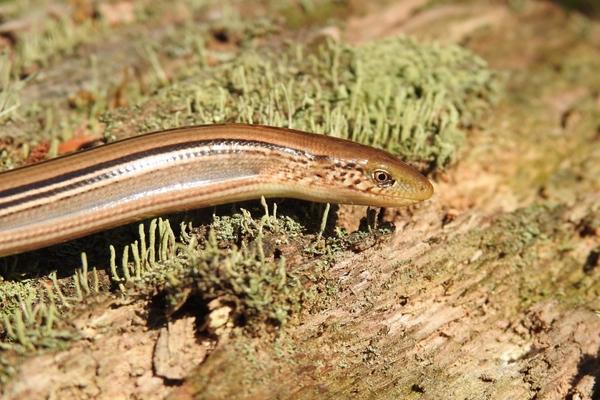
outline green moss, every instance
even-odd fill
[[[215,217],[213,224],[208,227],[209,232],[206,237],[190,234],[190,227],[182,225],[179,240],[166,220],[154,220],[147,231],[140,225],[140,240],[125,248],[118,267],[115,254],[111,262],[113,279],[126,292],[131,286],[146,292],[161,292],[166,293],[169,313],[173,312],[191,297],[198,298],[204,305],[216,298],[223,298],[234,305],[239,318],[254,324],[267,321],[280,325],[284,323],[292,313],[300,309],[303,289],[298,276],[287,270],[284,257],[276,258],[265,251],[264,240],[280,244],[299,234],[301,227],[287,218],[268,214],[259,219],[253,219],[247,211],[227,217]]]
[[[0,342],[0,348],[21,351],[44,347],[49,348],[57,348],[63,346],[66,342],[74,337],[73,332],[69,331],[61,331],[54,329],[58,318],[58,312],[55,305],[41,301],[35,302],[28,299],[20,303],[18,308],[9,316],[4,316],[2,320],[2,326],[4,330],[5,341]]]
[[[38,292],[35,286],[35,282],[30,280],[17,282],[13,281],[4,281],[0,276],[0,319],[4,318],[13,314],[18,308],[20,303],[24,301],[32,302],[38,298]]]
[[[306,235],[306,228],[288,215],[279,215],[275,202],[270,208],[263,199],[262,217],[253,217],[249,211],[242,209],[229,215],[214,216],[212,223],[194,229],[189,223],[182,223],[176,233],[168,220],[158,219],[139,225],[139,239],[118,250],[111,246],[110,274],[113,284],[120,289],[121,295],[165,296],[166,302],[165,314],[170,315],[189,301],[206,305],[216,298],[233,307],[236,322],[251,331],[258,331],[267,325],[282,326],[305,306],[311,310],[322,309],[337,291],[337,286],[328,279],[328,267],[346,248],[372,241],[374,237],[388,232],[386,228],[369,229],[352,234],[341,232],[336,236]],[[104,290],[100,285],[96,271],[89,272],[86,257],[82,254],[82,269],[76,271],[73,278],[59,283],[55,273],[50,274],[50,282],[40,288],[34,281],[17,283],[5,282],[0,286],[5,314],[2,323],[4,340],[2,346],[23,351],[46,347],[54,348],[64,346],[78,336],[77,331],[65,325],[74,310]],[[286,262],[287,255],[297,260],[290,267]],[[262,214],[259,207],[255,213]]]
[[[67,322],[71,316],[70,311],[74,305],[80,304],[100,293],[97,273],[95,269],[89,274],[86,255],[82,253],[82,268],[76,271],[72,278],[66,282],[60,283],[55,272],[49,274],[50,281],[45,283],[42,287],[32,281],[23,281],[18,283],[8,282],[1,282],[0,289],[0,304],[2,308],[0,315],[0,331],[1,335],[0,348],[20,352],[29,351],[39,348],[60,348],[65,346],[73,339],[78,337],[78,333]],[[73,292],[73,295],[66,295],[66,291]]]
[[[17,115],[17,111],[21,104],[20,95],[20,90],[22,89],[23,83],[14,79],[11,74],[12,64],[7,54],[0,53],[0,123],[3,123]]]
[[[511,315],[524,310],[533,304],[551,299],[565,305],[598,307],[597,278],[585,271],[586,260],[576,257],[570,244],[579,233],[576,229],[585,229],[585,223],[593,217],[594,211],[590,210],[589,214],[581,216],[581,221],[577,222],[565,220],[565,207],[546,203],[537,203],[503,215],[495,220],[487,227],[473,230],[467,234],[447,243],[446,247],[453,250],[450,254],[444,249],[439,249],[431,254],[433,262],[428,270],[429,278],[433,279],[437,276],[447,276],[447,269],[461,268],[461,274],[466,281],[483,271],[487,271],[485,276],[478,279],[478,284],[469,287],[468,291],[478,291],[485,290],[493,299],[494,293],[502,293],[507,285],[518,288],[518,296],[512,301],[504,301],[503,306],[508,308],[515,307],[519,309],[506,312]],[[402,276],[410,285],[422,277],[418,276]]]
[[[218,297],[234,303],[236,314],[244,321],[258,322],[269,321],[279,325],[284,324],[293,313],[299,311],[302,298],[302,286],[297,276],[286,269],[285,259],[273,260],[266,259],[260,242],[252,242],[247,247],[222,249],[218,249],[215,236],[209,238],[207,245],[201,252],[187,254],[184,259],[189,264],[166,285],[167,292],[172,299],[177,298],[184,288],[191,288],[191,295],[198,295],[205,303]]]
[[[119,250],[112,248],[111,269],[112,280],[124,294],[136,293],[165,294],[167,301],[166,314],[171,314],[191,299],[205,305],[217,297],[234,306],[239,321],[244,321],[246,328],[257,331],[265,323],[282,325],[304,306],[313,310],[322,308],[329,298],[337,292],[337,286],[331,284],[327,276],[328,267],[342,251],[359,243],[364,243],[390,231],[386,227],[329,237],[305,235],[306,228],[288,215],[278,215],[277,204],[270,208],[263,199],[263,216],[256,218],[244,209],[229,215],[214,216],[211,224],[195,228],[188,224],[182,224],[177,235],[168,220],[156,219],[147,226],[139,225],[139,239]],[[286,262],[287,255],[297,261],[289,267]],[[294,249],[292,254],[286,253],[291,244]]]
[[[214,4],[214,0],[178,0],[176,6],[153,2],[142,2],[134,5],[134,21],[127,21],[115,26],[108,26],[99,13],[94,13],[96,3],[79,15],[81,3],[71,4],[61,0],[50,6],[40,1],[17,0],[3,11],[3,17],[8,20],[22,21],[24,25],[35,24],[35,29],[20,29],[13,32],[15,44],[8,49],[12,66],[7,62],[8,56],[0,56],[0,123],[10,119],[10,124],[0,125],[0,136],[16,138],[15,144],[42,142],[51,142],[56,145],[71,138],[79,132],[101,136],[103,129],[97,116],[120,104],[147,100],[157,88],[165,84],[165,77],[156,76],[156,68],[161,66],[153,47],[171,51],[168,44],[184,37],[203,44],[207,35],[208,25],[187,23],[173,28],[161,29],[151,38],[145,35],[131,38],[130,29],[146,29],[142,24],[155,24],[164,19],[165,12],[180,9],[191,22],[195,16],[202,15],[206,6]],[[30,13],[33,5],[41,9],[33,18]],[[159,54],[163,56],[184,58],[182,54]],[[106,45],[108,37],[113,37],[114,44]],[[100,62],[104,57],[112,59],[110,63]],[[133,69],[141,74],[133,76]],[[203,53],[199,46],[196,53]],[[154,73],[147,73],[146,66]]]
[[[232,60],[214,68],[200,68],[187,79],[177,82],[161,91],[154,100],[164,105],[134,128],[141,132],[183,125],[230,122],[243,122],[289,127],[347,138],[386,149],[417,162],[444,166],[452,160],[464,138],[462,127],[470,125],[498,93],[495,76],[478,57],[457,46],[446,47],[419,43],[407,38],[395,38],[354,47],[330,43],[313,48],[294,46],[281,51],[245,52]],[[109,129],[118,130],[126,113],[121,116],[108,116]]]
[[[161,35],[157,41],[139,40],[137,53],[146,59],[150,72],[143,77],[143,83],[126,78],[120,83],[116,81],[114,71],[105,71],[93,56],[89,61],[90,74],[82,79],[80,92],[70,94],[69,102],[37,100],[20,108],[27,121],[38,121],[20,129],[59,141],[68,140],[79,127],[98,133],[102,130],[99,120],[108,124],[107,136],[122,129],[141,133],[175,126],[233,121],[285,126],[347,138],[386,149],[417,163],[443,167],[454,159],[465,137],[465,128],[472,124],[498,93],[498,81],[482,60],[461,47],[420,43],[408,38],[386,39],[356,47],[331,43],[316,45],[281,45],[276,49],[255,49],[255,38],[274,33],[278,24],[264,18],[241,19],[234,7],[223,7],[224,18],[202,26],[187,22]],[[100,20],[88,20],[76,25],[71,21],[54,21],[49,19],[41,28],[17,39],[16,63],[19,71],[33,65],[46,66],[54,57],[64,57],[84,42],[99,40],[107,34]],[[231,43],[229,47],[217,51],[205,48],[205,44],[214,40],[213,33],[222,31]],[[136,105],[109,112],[117,84],[122,97]],[[138,17],[142,20],[157,18],[162,14],[160,5],[146,5]],[[193,13],[204,8],[210,1],[183,2]],[[184,62],[174,70],[164,65],[174,58]],[[300,8],[310,14],[312,2],[305,2]]]
[[[100,133],[99,114],[108,124],[107,136],[126,128],[127,135],[182,125],[234,121],[292,127],[351,139],[387,149],[415,162],[445,167],[455,156],[465,135],[464,128],[473,122],[497,94],[496,77],[480,59],[464,49],[420,43],[408,38],[388,39],[356,47],[333,43],[256,48],[255,38],[274,32],[275,24],[265,19],[244,20],[231,9],[223,20],[201,26],[186,22],[154,41],[143,39],[135,46],[146,60],[150,73],[127,85],[124,96],[135,105],[110,112],[115,80],[92,55],[86,65],[90,73],[77,84],[86,93],[70,93],[69,101],[38,100],[17,109],[27,122],[23,132],[56,142],[69,139],[78,126]],[[206,304],[217,297],[234,306],[236,317],[252,330],[266,322],[280,327],[305,305],[310,309],[321,309],[337,291],[337,284],[327,278],[328,267],[344,249],[372,244],[382,232],[368,227],[355,234],[324,235],[327,217],[315,238],[306,232],[318,224],[320,216],[299,207],[309,222],[302,224],[265,206],[264,216],[257,218],[245,211],[215,218],[211,224],[193,229],[186,225],[174,230],[166,220],[140,227],[140,239],[113,253],[111,264],[112,282],[124,293],[166,294],[170,313],[192,298]],[[77,333],[63,328],[63,321],[68,321],[72,307],[98,292],[97,280],[82,271],[69,280],[69,291],[56,281],[49,292],[29,286],[11,288],[3,281],[1,290],[30,291],[31,295],[8,295],[3,327],[6,347],[28,349],[63,345]],[[75,52],[83,44],[101,40],[107,32],[101,21],[87,21],[81,25],[49,20],[39,30],[18,38],[16,60],[19,72],[50,66]],[[225,49],[216,50],[204,45],[215,38],[210,33],[222,29],[233,39]],[[11,120],[20,101],[18,90],[0,92]],[[3,72],[2,88],[19,88],[8,72]],[[147,22],[162,14],[149,9],[137,14]],[[10,152],[0,152],[2,166],[13,166]],[[291,242],[295,251],[288,257],[281,249]],[[307,15],[312,15],[314,2],[302,3]],[[183,66],[169,68],[169,59],[177,59]],[[201,8],[206,2],[194,2]]]
[[[114,28],[107,25],[104,20],[94,13],[94,9],[86,10],[78,4],[69,4],[65,1],[57,1],[53,8],[38,1],[34,6],[40,7],[40,13],[47,14],[33,20],[36,25],[35,29],[27,29],[17,32],[15,47],[15,69],[17,74],[29,74],[39,68],[48,66],[57,60],[74,55],[80,46],[105,40]],[[151,23],[164,17],[165,13],[173,10],[172,4],[167,5],[160,2],[141,2],[134,5],[134,20],[128,23],[142,22]],[[27,18],[32,6],[31,1],[15,1],[10,14],[4,16],[10,19]],[[209,5],[214,4],[214,0],[178,1],[184,7],[191,13],[195,12]]]
[[[95,39],[97,35],[102,35],[102,25],[90,20],[85,21],[80,24],[76,24],[70,17],[63,17],[58,19],[50,18],[44,19],[38,29],[33,30],[19,37],[16,47],[18,63],[16,65],[17,70],[21,73],[25,73],[35,67],[42,67],[47,65],[55,58],[72,55],[78,46]]]
[[[231,215],[218,216],[218,215],[213,216],[213,221],[209,227],[215,232],[218,241],[228,243],[237,243],[249,240],[258,236],[263,226],[267,227],[269,231],[282,237],[281,239],[289,240],[298,237],[306,229],[290,216],[284,215],[277,216],[277,207],[274,203],[274,210],[272,215],[266,213],[264,217],[259,220],[253,219],[249,211],[242,209],[239,213],[235,213]]]

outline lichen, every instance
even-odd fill
[[[12,63],[8,55],[3,52],[0,52],[0,123],[6,122],[8,120],[15,117],[21,104],[20,95],[20,91],[23,86],[23,82],[13,77],[12,72]]]
[[[20,302],[27,301],[31,302],[37,299],[38,294],[33,281],[32,280],[18,281],[6,281],[0,277],[0,283],[1,287],[0,294],[0,319],[1,319],[13,314],[18,309]]]
[[[80,335],[66,322],[70,316],[69,310],[76,304],[80,304],[99,293],[98,277],[95,269],[89,273],[86,256],[82,252],[82,268],[77,270],[70,281],[61,283],[54,272],[49,275],[50,280],[40,288],[27,282],[22,282],[13,296],[9,298],[9,302],[0,315],[0,326],[3,339],[0,343],[0,348],[20,352],[30,351],[40,348],[61,348]],[[4,283],[0,288],[0,296],[9,297],[11,285]],[[71,285],[74,289],[74,296],[65,295],[65,285]]]
[[[191,297],[197,297],[204,305],[216,298],[223,298],[235,304],[238,317],[244,320],[251,329],[262,321],[283,325],[293,313],[300,309],[304,290],[299,277],[286,267],[285,257],[266,252],[264,244],[266,240],[279,245],[298,235],[302,229],[300,225],[289,218],[267,213],[261,218],[255,220],[246,209],[241,212],[230,216],[214,216],[214,222],[208,226],[208,233],[204,235],[193,234],[195,229],[185,224],[181,226],[178,239],[167,220],[154,220],[147,229],[140,224],[140,239],[125,247],[118,263],[115,250],[111,261],[112,279],[126,293],[131,290],[146,292],[160,292],[166,295],[168,308],[165,312],[172,313]]]
[[[79,56],[110,36],[128,38],[126,29],[107,28],[101,20],[44,19],[39,29],[17,34],[12,70],[3,62],[0,98],[0,118],[10,119],[12,125],[2,126],[2,133],[17,131],[23,136],[9,147],[23,146],[22,160],[36,141],[50,142],[48,157],[55,156],[57,144],[82,131],[113,138],[183,125],[224,122],[246,122],[291,127],[350,139],[387,149],[422,166],[445,168],[456,156],[468,127],[498,94],[497,78],[481,59],[461,47],[428,44],[401,37],[354,46],[334,42],[260,45],[260,39],[277,31],[279,23],[269,17],[247,19],[227,4],[222,11],[225,17],[197,25],[192,14],[178,26],[134,41],[141,62],[115,57],[115,65],[107,65],[92,53],[86,59]],[[250,330],[285,326],[301,309],[321,310],[338,291],[338,284],[328,276],[328,267],[347,249],[371,244],[388,231],[368,225],[351,235],[341,230],[327,231],[328,213],[306,203],[295,207],[294,213],[270,211],[264,202],[265,214],[252,210],[214,216],[212,222],[199,226],[172,226],[169,220],[157,220],[139,226],[139,239],[124,247],[112,246],[112,260],[106,260],[113,291],[99,285],[96,273],[88,270],[85,262],[72,278],[57,279],[53,274],[47,287],[34,282],[0,283],[0,298],[3,305],[3,347],[20,351],[61,347],[79,336],[68,324],[75,305],[83,305],[99,293],[111,296],[165,296],[168,315],[193,299],[205,304],[218,297],[234,306],[236,321]],[[43,98],[28,92],[25,101],[21,101],[22,77],[39,70],[56,71],[65,66],[86,73],[79,79],[66,79],[62,94]],[[151,24],[171,7],[150,1],[137,10],[135,24]],[[14,151],[0,150],[2,170],[19,164]],[[302,2],[306,17],[318,22],[314,6],[318,2]],[[26,85],[48,85],[47,76],[31,75]],[[195,13],[212,1],[183,2]],[[326,2],[329,16],[338,12],[338,4]],[[73,66],[60,63],[68,59],[78,61]],[[268,5],[281,10],[280,1]],[[131,73],[130,64],[142,70]],[[293,15],[286,22],[293,26]],[[286,246],[294,249],[287,255]],[[14,12],[25,14],[26,8]]]
[[[463,128],[471,124],[498,94],[497,78],[480,58],[457,46],[426,45],[407,38],[393,38],[354,47],[331,42],[314,48],[297,45],[274,51],[245,51],[232,60],[215,67],[200,69],[189,77],[162,90],[153,100],[165,105],[135,128],[140,132],[163,129],[183,125],[231,122],[240,122],[289,127],[341,137],[384,148],[413,161],[443,167],[455,158],[465,135]],[[117,130],[123,121],[108,115],[108,129]]]

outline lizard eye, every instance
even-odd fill
[[[387,187],[392,186],[395,182],[395,181],[389,172],[386,171],[381,169],[377,169],[372,172],[372,177],[375,183],[380,187]]]

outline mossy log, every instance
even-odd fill
[[[570,13],[551,3],[533,2],[379,2],[374,7],[317,0],[283,8],[279,2],[257,2],[256,9],[233,2],[223,9],[207,3],[179,1],[172,9],[140,1],[136,23],[99,30],[87,22],[72,32],[62,47],[42,40],[35,53],[16,45],[14,68],[23,76],[41,69],[49,74],[26,85],[8,73],[0,76],[5,95],[0,160],[3,169],[31,161],[31,149],[45,140],[54,151],[72,136],[52,134],[63,116],[62,130],[71,132],[82,124],[87,135],[106,131],[106,140],[179,124],[242,119],[334,132],[400,153],[430,174],[437,192],[431,200],[405,210],[384,210],[376,225],[371,211],[356,235],[342,233],[341,227],[356,231],[365,208],[336,206],[321,223],[322,208],[288,202],[275,211],[272,202],[251,205],[254,214],[230,212],[221,217],[201,216],[199,228],[183,231],[185,254],[167,222],[159,222],[152,260],[144,259],[147,230],[123,253],[132,236],[118,231],[58,248],[58,254],[77,255],[95,243],[117,242],[118,255],[109,262],[102,251],[89,262],[100,271],[74,273],[70,257],[54,276],[26,258],[5,267],[0,293],[4,321],[0,377],[5,398],[58,398],[359,399],[592,399],[600,397],[600,74],[600,25],[592,16]],[[82,69],[83,59],[94,53],[116,57],[114,66],[90,59],[96,77],[78,83],[80,74],[67,74],[55,81],[57,70]],[[155,42],[107,46],[145,28],[153,31]],[[415,63],[384,62],[389,52],[406,52]],[[116,18],[111,8],[90,13],[73,3],[85,21],[98,13]],[[404,87],[402,100],[394,101],[386,91],[390,84]],[[345,20],[344,27],[331,28],[319,9],[334,21]],[[263,20],[265,14],[277,11],[285,21]],[[174,30],[149,28],[158,21],[172,24]],[[383,39],[406,33],[417,39]],[[131,46],[143,50],[127,59]],[[281,44],[287,40],[300,42],[296,48]],[[383,61],[387,79],[376,72]],[[261,105],[265,89],[274,94]],[[420,46],[431,38],[443,44]],[[88,37],[91,28],[104,42]],[[134,254],[120,265],[120,254]],[[18,8],[0,11],[20,16]],[[116,64],[128,73],[114,74]],[[56,310],[57,323],[47,322]],[[29,267],[16,273],[12,265]],[[197,30],[193,21],[208,27]],[[220,273],[208,276],[212,266]]]

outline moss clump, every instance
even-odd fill
[[[43,347],[48,348],[57,348],[65,345],[74,338],[78,337],[78,333],[71,327],[67,327],[70,309],[75,305],[84,301],[100,293],[97,271],[93,269],[92,273],[88,274],[87,256],[82,252],[82,268],[77,270],[68,284],[74,290],[74,296],[65,296],[65,289],[58,280],[56,272],[49,274],[50,281],[42,285],[35,285],[30,282],[1,282],[0,291],[0,305],[2,309],[0,316],[0,348],[15,350],[21,352]]]
[[[148,231],[140,225],[140,239],[125,248],[119,264],[114,255],[111,261],[112,278],[126,293],[131,286],[145,293],[165,293],[169,313],[175,312],[190,296],[199,299],[203,305],[218,297],[234,305],[237,316],[253,328],[264,322],[282,325],[300,307],[304,291],[298,276],[287,270],[284,257],[274,256],[275,247],[298,235],[303,228],[289,217],[279,217],[273,212],[255,220],[247,210],[228,216],[214,218],[214,222],[207,227],[208,234],[193,234],[189,226],[183,225],[178,239],[167,220],[152,220]]]
[[[453,159],[464,137],[463,127],[470,124],[497,94],[497,82],[494,73],[487,68],[484,61],[461,47],[422,44],[407,38],[396,38],[371,43],[358,47],[329,43],[313,48],[299,46],[289,47],[282,51],[245,52],[231,61],[212,68],[201,68],[188,78],[163,89],[156,98],[165,107],[153,107],[152,115],[135,128],[140,132],[184,125],[229,122],[244,122],[296,128],[346,138],[387,149],[413,161],[440,166],[446,165]],[[108,117],[109,129],[117,129],[127,116],[126,112],[120,119]]]
[[[32,302],[39,296],[36,288],[32,281],[23,281],[19,282],[11,281],[5,281],[0,276],[0,319],[10,316],[19,308],[19,304],[24,301]]]
[[[277,234],[284,232],[287,233],[279,239],[287,240],[298,237],[305,228],[295,220],[290,217],[285,215],[281,216],[273,215],[257,221],[253,219],[247,210],[242,209],[240,213],[236,213],[231,215],[217,216],[215,215],[210,227],[215,233],[219,242],[241,243],[256,237],[262,228],[261,224],[266,225],[268,229]]]
[[[65,17],[57,19],[48,18],[44,20],[39,29],[33,32],[24,34],[17,43],[16,47],[18,64],[16,66],[18,72],[23,73],[31,72],[32,68],[46,66],[54,58],[67,55],[71,55],[79,45],[90,42],[98,35],[102,33],[102,26],[90,20],[86,21],[81,24],[76,24],[71,18]]]
[[[15,116],[20,105],[20,91],[23,85],[22,82],[14,80],[12,76],[11,77],[12,64],[9,58],[6,54],[0,53],[0,124]]]
[[[397,153],[407,155],[414,159],[431,161],[441,167],[453,158],[464,137],[463,128],[473,123],[497,96],[498,84],[495,74],[488,69],[485,61],[459,46],[441,46],[434,44],[423,44],[407,38],[400,38],[371,43],[357,49],[356,64],[361,85],[361,96],[369,115],[378,116],[383,112],[385,116],[375,124],[370,144],[384,146]]]
[[[182,303],[182,293],[186,293],[185,297],[198,295],[202,301],[206,303],[213,299],[220,298],[233,304],[239,320],[252,323],[249,327],[254,328],[256,323],[267,322],[282,326],[293,313],[300,310],[303,289],[298,276],[287,270],[284,257],[277,260],[266,257],[260,241],[255,241],[244,247],[231,246],[225,249],[220,249],[215,234],[211,233],[204,248],[200,251],[191,251],[183,254],[179,261],[185,266],[170,276],[165,287],[171,307]]]
[[[30,1],[14,1],[13,5],[3,17],[7,20],[31,19],[35,25],[35,29],[22,29],[15,34],[14,58],[15,62],[15,72],[19,75],[27,75],[41,68],[51,65],[54,61],[74,55],[80,47],[89,44],[103,41],[112,34],[115,28],[110,26],[98,4],[92,4],[72,2],[61,0],[50,6],[43,4],[32,5]],[[173,9],[173,5],[166,6],[160,2],[140,2],[133,5],[133,17],[131,21],[126,19],[120,23],[132,24],[142,22],[150,23],[164,16],[165,12]],[[177,1],[181,7],[192,13],[213,3],[213,0]],[[39,7],[40,15],[36,18],[30,16],[32,7]]]
[[[59,312],[55,304],[51,302],[39,301],[28,299],[19,303],[19,307],[15,309],[11,315],[3,315],[2,322],[2,326],[5,340],[0,343],[0,348],[6,350],[10,349],[19,351],[30,350],[43,347],[48,348],[57,348],[62,346],[71,339],[76,336],[75,332],[68,330],[57,330],[56,326],[59,319]]]

